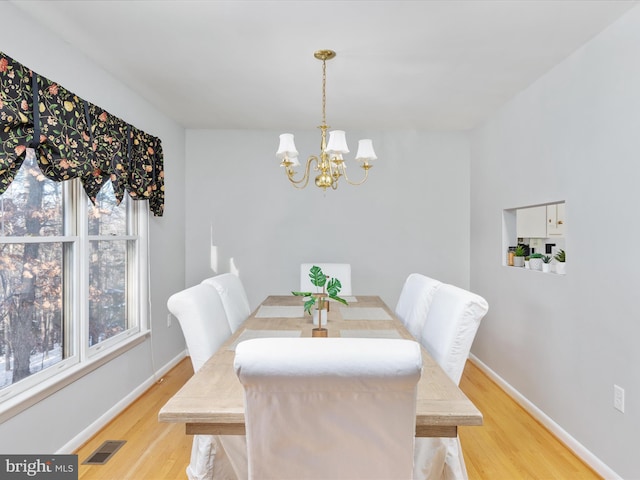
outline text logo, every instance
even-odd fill
[[[0,477],[4,480],[78,480],[78,459],[77,455],[0,455]]]

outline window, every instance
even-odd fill
[[[94,206],[84,193],[79,181],[54,182],[45,178],[40,171],[33,155],[28,155],[18,174],[5,193],[0,196],[0,402],[30,390],[44,381],[54,382],[60,376],[71,370],[84,368],[128,343],[129,339],[146,330],[146,299],[147,292],[146,257],[146,202],[131,201],[127,195],[118,206],[109,181],[102,187]]]

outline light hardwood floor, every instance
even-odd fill
[[[473,363],[468,361],[459,386],[483,414],[484,420],[482,427],[460,427],[459,433],[470,480],[502,480],[529,479],[552,480],[582,480],[601,479],[598,475],[572,453],[567,447],[530,415],[489,378]]]
[[[560,442],[507,395],[472,363],[468,361],[460,386],[484,415],[484,425],[480,427],[466,427],[459,430],[470,480],[510,480],[529,479],[552,480],[588,480],[601,478],[575,456]],[[183,425],[159,423],[157,417],[159,409],[193,373],[188,357],[168,373],[142,396],[75,453],[79,456],[79,480],[186,480],[185,468],[189,460],[192,437],[185,435]],[[126,444],[104,465],[81,465],[105,440],[126,440]]]

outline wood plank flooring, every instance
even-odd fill
[[[602,478],[577,457],[562,443],[509,396],[474,364],[468,361],[459,386],[482,413],[484,417],[483,427],[460,427],[459,432],[467,469],[470,480],[478,479],[495,480],[535,479],[546,480],[589,480]]]
[[[159,480],[186,479],[185,469],[189,461],[192,437],[186,435],[184,425],[177,424],[159,423],[157,419],[158,412],[163,405],[186,381],[193,373],[190,358],[185,358],[130,406],[77,451],[78,456],[79,480]],[[105,465],[81,465],[103,442],[108,440],[126,440],[126,442]]]
[[[518,405],[472,363],[468,362],[461,383],[462,389],[484,415],[484,425],[480,427],[464,427],[459,430],[470,480],[512,480],[527,479],[550,480],[588,480],[601,478],[574,455],[549,432]],[[157,412],[193,373],[190,360],[186,358],[74,454],[79,454],[79,480],[186,480],[185,469],[189,461],[192,437],[185,435],[183,425],[158,423]],[[126,444],[104,465],[81,465],[105,440],[126,440]]]

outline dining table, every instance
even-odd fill
[[[183,386],[160,410],[158,416],[159,421],[186,424],[186,435],[245,435],[244,390],[234,371],[235,347],[241,342],[253,338],[276,337],[311,337],[313,327],[312,317],[303,311],[303,298],[290,295],[274,295],[266,298],[249,317],[220,348]],[[483,422],[483,415],[422,347],[423,371],[417,386],[416,419],[416,437],[457,437],[458,426],[480,426]],[[379,296],[356,296],[344,297],[348,305],[330,301],[328,312],[323,317],[323,324],[329,337],[392,338],[414,339],[394,313]]]

